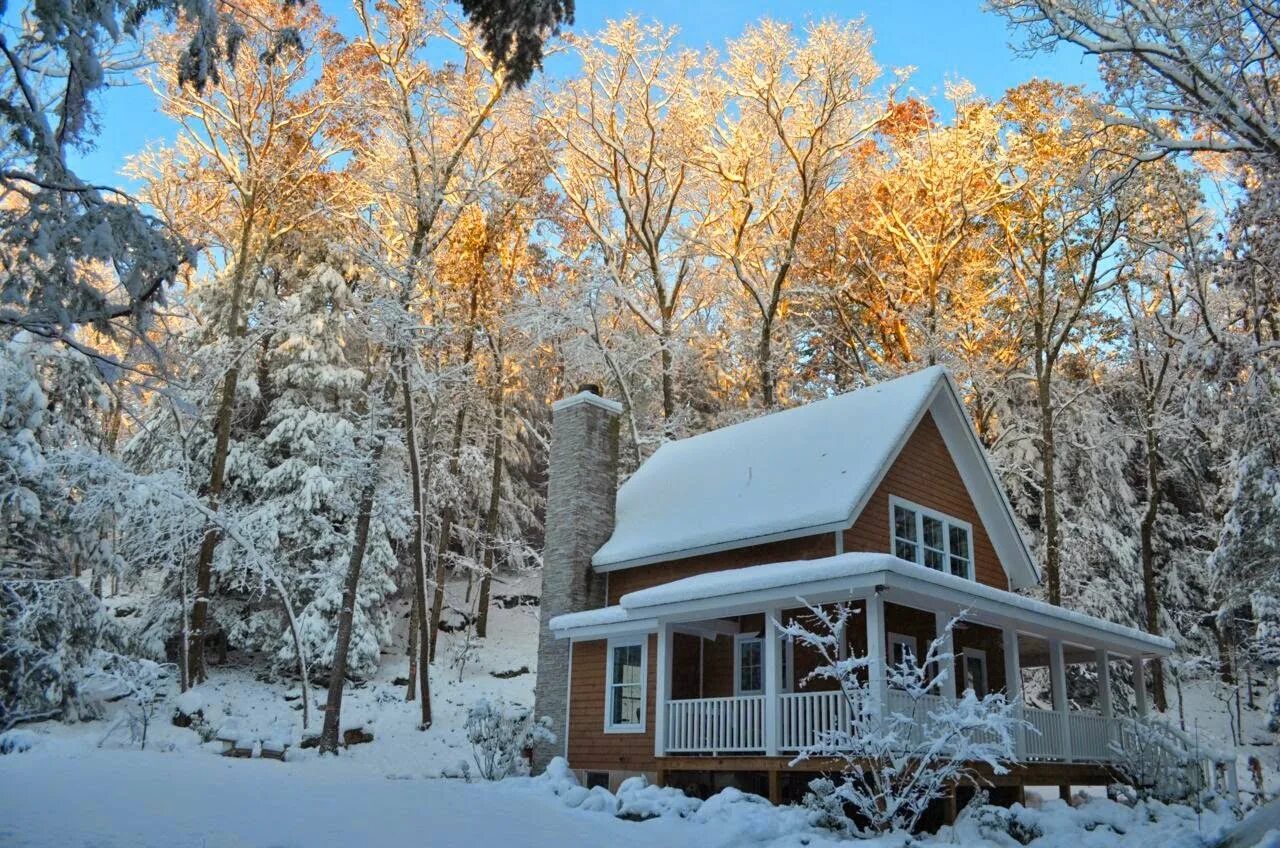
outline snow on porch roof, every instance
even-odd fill
[[[1046,627],[1090,632],[1165,655],[1175,647],[1171,640],[1129,627],[922,566],[885,553],[851,552],[830,557],[765,564],[696,575],[623,595],[618,605],[557,616],[548,625],[562,636],[575,629],[653,620],[675,607],[706,602],[709,615],[715,615],[714,605],[731,606],[743,596],[793,599],[832,581],[872,578],[893,588],[927,595],[980,612],[994,613],[1025,622],[1043,621]]]
[[[845,527],[863,496],[875,483],[947,374],[937,365],[911,375],[662,445],[618,491],[614,534],[593,556],[593,565],[603,569],[686,555],[706,548],[744,540],[765,540]]]

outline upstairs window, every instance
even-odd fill
[[[974,579],[971,524],[898,498],[890,498],[893,539],[893,553],[900,558],[940,571],[968,579]]]

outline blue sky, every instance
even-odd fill
[[[862,2],[753,2],[749,0],[646,0],[624,3],[578,0],[576,31],[589,32],[598,29],[608,18],[634,13],[680,27],[683,40],[691,47],[720,46],[752,22],[766,16],[801,24],[807,19],[864,17],[876,40],[874,55],[885,69],[911,65],[917,69],[909,84],[919,94],[940,96],[946,79],[967,78],[983,95],[999,96],[1005,89],[1036,76],[1093,86],[1098,85],[1094,62],[1075,50],[1026,58],[1015,55],[1003,17],[983,10],[980,0],[866,0]],[[126,157],[150,142],[172,138],[173,126],[156,111],[149,92],[137,85],[111,90],[103,99],[103,131],[96,149],[80,158],[79,167],[83,178],[118,185],[127,183],[119,173]],[[351,19],[346,0],[311,0],[342,21]],[[564,73],[570,69],[558,61],[550,66],[551,73]]]

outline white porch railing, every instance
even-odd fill
[[[724,753],[762,751],[765,747],[765,699],[763,695],[734,697],[708,698],[668,701],[665,706],[667,751],[674,753]]]
[[[665,749],[667,753],[760,753],[766,750],[765,696],[752,696],[670,700],[664,705],[665,727]],[[1025,733],[1025,760],[1050,761],[1109,762],[1117,757],[1113,745],[1121,740],[1122,720],[1085,712],[1069,712],[1065,723],[1060,713],[1025,706],[1022,713],[1032,728]],[[850,705],[839,691],[783,693],[778,698],[778,751],[792,753],[819,743],[823,734],[850,725]],[[919,735],[929,732],[929,715],[943,705],[942,696],[930,695],[915,701],[901,691],[891,689],[886,693],[888,710],[913,716]]]
[[[848,728],[850,719],[848,701],[840,691],[821,691],[823,692],[786,693],[779,696],[779,717],[780,723],[779,750],[793,752],[816,744],[822,739],[822,735],[842,727]]]

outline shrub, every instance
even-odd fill
[[[471,705],[466,722],[467,739],[471,744],[479,776],[487,780],[499,780],[511,775],[525,773],[529,767],[523,751],[539,742],[554,742],[556,737],[550,730],[550,720],[547,716],[534,721],[531,709],[517,704],[508,704],[500,699],[493,701],[482,699]]]

